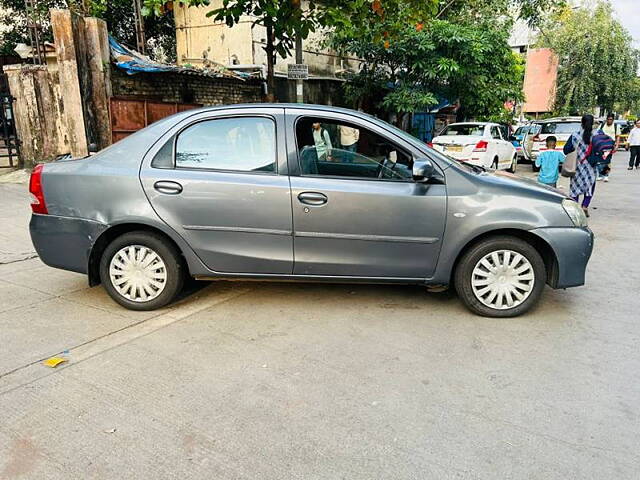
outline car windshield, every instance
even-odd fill
[[[454,136],[458,135],[463,136],[484,136],[484,125],[464,124],[462,125],[450,125],[443,130],[439,135],[448,136]]]
[[[570,134],[579,131],[581,127],[580,122],[548,122],[542,124],[541,134]]]
[[[529,126],[522,126],[517,129],[514,135],[518,136],[519,135],[523,135],[528,132],[529,128]]]

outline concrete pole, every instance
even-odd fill
[[[303,64],[303,52],[302,39],[300,35],[296,35],[296,40],[295,46],[296,62],[298,64]],[[304,103],[304,86],[303,80],[296,80],[296,103]]]

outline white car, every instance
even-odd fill
[[[509,171],[515,173],[517,166],[517,152],[511,141],[507,127],[496,123],[480,122],[466,122],[464,123],[453,123],[444,128],[432,141],[433,148],[456,160],[483,167]]]
[[[557,141],[555,150],[562,151],[564,146],[569,139],[572,133],[580,131],[581,125],[581,117],[558,117],[537,121],[533,124],[538,126],[537,130],[532,130],[533,136],[529,142],[529,157],[533,163],[541,151],[547,150],[546,145],[546,139],[550,136],[555,136]]]

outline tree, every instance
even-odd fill
[[[135,45],[135,32],[133,12],[133,5],[131,0],[84,0],[38,0],[35,4],[33,13],[43,28],[44,38],[49,41],[53,41],[49,26],[49,8],[68,8],[81,14],[93,16],[104,19],[107,23],[110,34],[120,42],[131,46]],[[0,7],[6,10],[0,21],[6,27],[0,38],[0,53],[11,54],[18,43],[29,43],[29,35],[27,27],[27,12],[24,0],[0,0]],[[145,17],[145,31],[148,39],[162,46],[164,50],[169,52],[169,56],[175,58],[175,28],[172,16],[169,10],[166,15]]]
[[[277,54],[283,58],[289,56],[297,38],[306,39],[310,32],[314,31],[318,23],[316,5],[311,1],[306,9],[301,8],[300,0],[223,0],[223,6],[206,14],[218,21],[223,21],[230,27],[238,23],[243,15],[252,16],[254,25],[260,25],[266,28],[266,43],[264,47],[267,58],[267,82],[269,94],[272,96],[275,90],[274,67]]]
[[[606,2],[600,0],[593,9],[585,8],[567,9],[544,26],[541,45],[553,49],[559,58],[559,62],[555,108],[558,114],[569,114],[589,112],[599,106],[609,111],[613,110],[616,103],[624,102],[638,70],[638,51],[633,48],[631,36],[618,21],[613,18],[611,6]]]
[[[343,28],[336,29],[330,43],[340,51],[354,55],[364,60],[360,70],[355,74],[347,86],[347,92],[350,98],[359,103],[378,97],[378,106],[391,113],[404,114],[428,109],[438,104],[443,99],[460,100],[468,116],[488,117],[501,115],[504,110],[504,101],[521,99],[523,70],[521,58],[508,47],[509,29],[501,25],[479,24],[436,17],[447,17],[442,9],[429,12],[422,1],[422,10],[417,10],[403,2],[394,5],[394,12],[386,2],[384,12],[376,11],[355,20],[352,16]]]
[[[224,21],[229,27],[233,27],[246,17],[251,17],[253,24],[263,26],[266,30],[266,41],[264,47],[267,59],[267,85],[271,97],[275,89],[274,66],[277,56],[284,58],[290,55],[297,37],[304,39],[321,24],[321,11],[313,0],[302,9],[300,0],[223,0],[221,7],[212,10],[206,14],[215,21]],[[161,16],[164,12],[165,0],[145,0],[143,14]],[[209,0],[178,0],[174,3],[189,6],[205,6],[210,4]]]

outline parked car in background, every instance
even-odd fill
[[[625,120],[616,120],[615,123],[617,126],[619,137],[619,146],[624,148],[628,151],[630,147],[628,140],[629,134],[633,126],[633,122]]]
[[[525,139],[527,134],[531,128],[531,125],[523,125],[518,127],[515,131],[513,135],[512,143],[515,147],[517,156],[519,161],[525,159],[524,154],[523,143]]]
[[[557,191],[507,173],[491,171],[444,156],[412,136],[380,120],[355,111],[324,106],[272,104],[253,104],[189,110],[167,117],[89,157],[36,165],[30,180],[33,213],[30,224],[31,239],[42,261],[51,266],[87,274],[91,285],[102,284],[114,300],[130,310],[150,310],[164,306],[177,296],[186,275],[204,280],[231,279],[418,284],[439,289],[453,284],[465,306],[480,315],[510,317],[524,313],[538,301],[546,284],[560,289],[584,284],[586,266],[592,251],[593,237],[580,206]],[[339,133],[347,128],[358,131],[358,143],[342,146]],[[487,125],[468,128],[484,135]]]
[[[481,122],[469,122],[465,123],[453,123],[444,128],[432,141],[433,148],[440,152],[445,154],[456,160],[487,168],[492,168],[498,170],[508,170],[513,173],[517,170],[517,154],[507,126],[495,123]]]
[[[581,117],[558,117],[536,121],[531,125],[537,125],[537,128],[531,128],[527,136],[527,140],[524,145],[526,158],[533,163],[532,167],[534,171],[538,170],[535,166],[535,161],[540,152],[546,150],[546,138],[550,136],[555,136],[557,140],[556,147],[556,151],[562,151],[571,134],[581,129]]]

